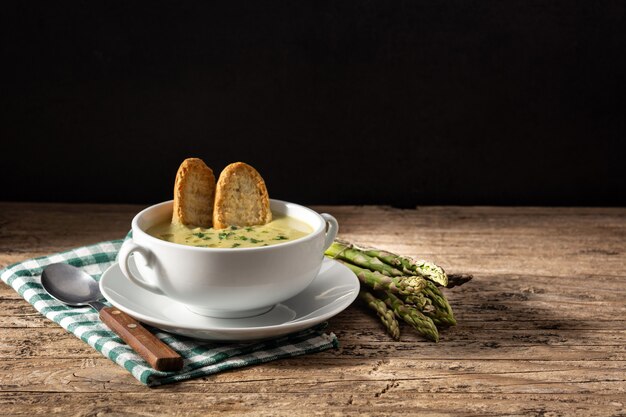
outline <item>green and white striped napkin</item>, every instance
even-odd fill
[[[322,351],[339,345],[334,333],[323,333],[324,324],[299,332],[267,341],[244,344],[228,344],[199,341],[149,328],[156,336],[175,350],[184,358],[184,368],[178,372],[163,372],[154,370],[113,332],[99,320],[98,313],[90,307],[76,308],[68,307],[49,296],[40,284],[40,278],[43,268],[52,263],[62,262],[77,266],[98,280],[103,272],[115,262],[116,256],[124,240],[120,239],[87,246],[48,256],[31,259],[8,266],[0,271],[0,277],[43,315],[61,326],[131,373],[139,381],[149,386],[155,386],[213,374],[222,371],[271,361],[277,359]]]

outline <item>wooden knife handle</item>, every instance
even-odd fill
[[[101,309],[99,315],[101,320],[127,343],[143,358],[155,369],[161,371],[176,371],[182,369],[183,363],[182,357],[145,328],[136,320],[120,310],[114,307],[106,307]]]

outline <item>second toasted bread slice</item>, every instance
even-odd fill
[[[265,182],[259,173],[251,166],[242,162],[237,162],[229,165],[222,171],[217,182],[213,220],[213,228],[220,229],[230,226],[249,226],[269,223],[272,219],[272,214],[269,205],[269,198]]]
[[[174,205],[173,210],[172,223],[211,228],[212,222],[215,191],[215,178],[211,169],[200,158],[188,158],[181,163],[176,176],[174,191]]]

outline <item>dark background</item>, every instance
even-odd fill
[[[153,2],[16,2],[0,4],[2,155],[0,166],[0,200],[152,203],[170,198],[177,165],[187,156],[199,156],[217,172],[230,162],[241,160],[254,165],[266,179],[271,196],[307,204],[388,204],[404,207],[428,204],[626,205],[626,172],[622,147],[626,132],[626,3],[622,1],[475,1],[471,0],[401,1],[291,1]]]

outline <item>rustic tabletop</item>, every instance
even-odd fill
[[[626,415],[626,208],[550,208],[420,207],[412,211],[379,206],[330,206],[314,208],[337,216],[341,238],[435,261],[449,272],[472,273],[475,279],[466,285],[445,291],[460,324],[442,332],[439,344],[426,341],[404,326],[400,342],[389,338],[375,316],[357,303],[329,321],[329,329],[339,337],[340,347],[320,353],[277,361],[156,388],[147,388],[122,369],[36,311],[8,286],[0,282],[0,410],[2,415],[127,415],[181,415],[218,413],[238,415],[383,415],[387,414],[454,415]],[[0,268],[25,259],[124,236],[139,206],[0,203]]]

